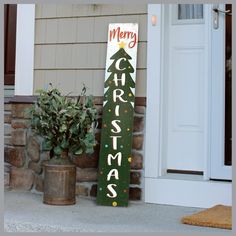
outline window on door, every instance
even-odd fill
[[[203,4],[178,4],[178,20],[195,19],[202,19],[203,17]]]
[[[174,4],[172,7],[173,10],[172,15],[173,18],[172,21],[173,24],[189,24],[204,23],[204,9],[203,4]]]

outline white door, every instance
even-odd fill
[[[223,12],[225,10],[230,12],[231,5],[227,5],[228,10],[226,10],[226,5],[224,4],[212,5],[212,9],[221,10],[217,12],[212,11],[211,33],[212,35],[212,86],[212,97],[211,102],[212,106],[211,121],[211,146],[210,171],[210,178],[215,179],[232,180],[232,172],[231,161],[232,157],[231,150],[231,138],[230,140],[231,133],[229,129],[232,129],[231,124],[231,113],[229,110],[231,95],[231,85],[232,72],[229,71],[231,66],[230,58],[232,54],[231,35],[232,31],[231,24],[231,15]]]
[[[207,72],[208,66],[206,62],[207,52],[207,38],[205,34],[206,23],[205,18],[205,10],[203,4],[176,4],[174,5],[166,6],[165,12],[166,18],[165,32],[166,36],[165,45],[166,62],[165,65],[163,93],[163,103],[165,107],[163,110],[163,142],[162,149],[163,157],[166,161],[166,169],[174,171],[178,170],[203,172],[205,159],[207,150],[205,145],[207,132],[206,120],[207,116],[207,99],[208,93],[207,88],[209,81]]]

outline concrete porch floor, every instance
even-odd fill
[[[231,232],[228,230],[213,228],[192,226],[181,224],[180,220],[182,216],[191,214],[202,209],[197,208],[181,207],[175,206],[140,203],[131,202],[127,208],[115,207],[97,206],[95,201],[82,198],[77,198],[77,202],[76,205],[70,206],[55,206],[47,205],[42,203],[42,195],[29,192],[15,191],[5,191],[4,231],[7,232],[159,232],[167,231],[171,232],[176,231],[190,231],[213,232]]]

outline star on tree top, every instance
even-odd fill
[[[121,42],[119,44],[120,49],[121,48],[125,48],[126,44],[127,43]]]

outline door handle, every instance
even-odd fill
[[[218,29],[219,27],[219,15],[220,13],[225,15],[232,16],[232,12],[231,14],[230,10],[223,10],[219,8],[219,4],[215,4],[212,9],[213,11],[213,27],[214,29]]]
[[[232,12],[231,14],[230,10],[224,10],[217,8],[213,8],[213,12],[214,11],[217,13],[221,13],[227,15],[232,16]]]

